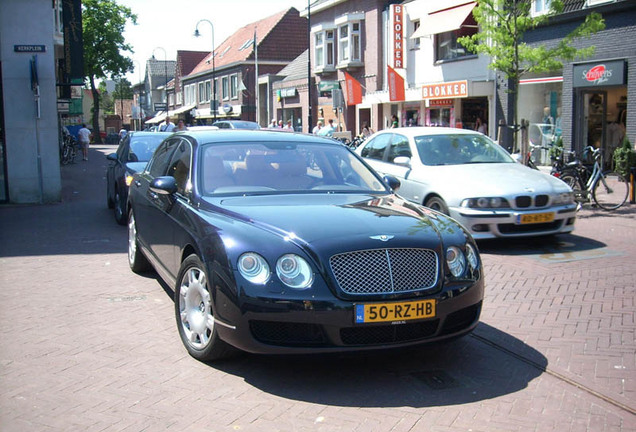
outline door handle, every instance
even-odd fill
[[[137,180],[134,181],[135,186],[139,187],[141,186],[141,182]]]

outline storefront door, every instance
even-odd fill
[[[607,106],[607,92],[600,90],[584,90],[580,92],[578,112],[578,124],[581,126],[577,128],[578,137],[576,150],[578,154],[587,146],[598,148],[606,149],[606,128]]]

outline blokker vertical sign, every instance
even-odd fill
[[[404,48],[403,39],[404,35],[403,16],[403,6],[395,3],[392,7],[393,38],[392,36],[393,56],[393,68],[404,68]]]

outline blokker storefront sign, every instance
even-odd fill
[[[625,85],[625,60],[612,61],[588,63],[574,66],[573,71],[573,87],[595,87],[615,85]]]
[[[458,98],[468,97],[468,83],[466,79],[461,81],[448,82],[432,84],[427,84],[422,86],[422,95],[423,99],[435,99]]]

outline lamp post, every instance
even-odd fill
[[[153,49],[153,56],[152,54],[153,59],[155,59],[154,52],[155,50],[159,49],[163,51],[164,55],[164,67],[165,85],[164,89],[166,113],[168,112],[168,108],[167,87],[168,80],[167,61],[167,57],[166,50],[161,47],[157,47]]]
[[[212,50],[211,54],[212,56],[212,71],[213,93],[213,98],[214,104],[211,102],[209,107],[214,109],[213,118],[214,122],[216,122],[217,116],[217,103],[218,105],[217,92],[216,78],[215,67],[215,59],[214,28],[212,22],[206,19],[202,19],[197,22],[194,33],[194,36],[197,37],[202,36],[198,28],[200,23],[205,22],[209,24],[211,28]]]
[[[313,125],[312,110],[312,97],[311,74],[311,0],[308,0],[307,7],[308,14],[307,15],[307,23],[308,45],[308,52],[307,75],[308,104],[308,126],[307,132],[311,133]]]
[[[136,63],[138,67],[137,72],[138,70],[138,82],[137,86],[139,90],[137,94],[137,105],[139,109],[139,118],[134,120],[137,120],[136,125],[136,130],[141,130],[142,128],[141,122],[143,117],[142,112],[141,106],[142,92],[140,88],[142,82],[141,75],[141,66],[140,62],[134,59],[132,59],[134,65]]]

